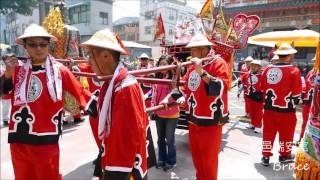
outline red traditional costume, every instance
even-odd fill
[[[103,139],[102,146],[104,150],[102,154],[102,165],[105,171],[104,179],[125,179],[132,175],[136,179],[147,179],[147,148],[146,139],[148,123],[147,115],[145,112],[142,92],[136,79],[132,76],[127,74],[127,70],[124,68],[120,68],[118,73],[114,79],[113,83],[107,82],[102,86],[98,102],[98,107],[100,115],[99,120],[99,137]],[[112,88],[112,93],[110,101],[110,106],[106,109],[104,105],[105,101],[108,101],[108,87]],[[104,123],[104,117],[110,118]],[[102,125],[102,130],[100,127]]]
[[[243,74],[240,75],[241,82],[243,86],[243,93],[245,104],[245,113],[248,115],[250,115],[250,107],[249,105],[251,100],[250,99],[248,96],[249,95],[248,86],[249,86],[248,81],[245,81],[243,80],[246,73],[250,72],[248,71],[244,71]]]
[[[242,81],[247,90],[245,94],[249,100],[248,101],[248,106],[251,111],[249,112],[251,120],[251,125],[252,125],[257,128],[261,128],[262,124],[263,106],[263,101],[261,89],[261,79],[262,77],[260,73],[256,73],[248,72],[242,76]]]
[[[152,88],[151,84],[145,83],[140,83],[141,88],[143,92],[143,94],[151,93],[152,89]],[[152,68],[152,65],[148,63],[146,66],[143,66],[139,64],[136,68],[136,70],[139,70]],[[151,98],[147,98],[145,101],[146,107],[151,107]],[[140,77],[148,77],[144,75],[142,76]]]
[[[194,66],[192,65],[184,77],[187,83],[186,87],[183,89],[186,96],[186,111],[187,119],[189,122],[189,141],[193,162],[196,169],[196,175],[199,180],[217,179],[218,171],[218,156],[220,149],[222,134],[222,125],[228,121],[228,99],[227,95],[229,78],[228,73],[228,65],[222,58],[218,57],[208,63],[203,68],[211,77],[208,84],[206,84],[195,70]],[[211,44],[202,34],[198,34],[193,37],[191,41],[187,46],[188,47],[207,46]],[[212,55],[210,51],[209,56]]]
[[[88,83],[89,87],[89,91],[97,97],[98,97],[100,90],[101,87],[103,82],[101,80],[100,82],[96,80],[93,78],[87,78]],[[101,141],[98,137],[98,118],[95,118],[91,116],[90,115],[89,120],[91,129],[95,140],[98,147],[100,147],[101,143]],[[92,73],[94,73],[93,72],[90,65],[84,64],[79,64],[78,67],[81,72]]]
[[[291,152],[292,142],[297,119],[295,114],[296,110],[295,101],[301,96],[302,86],[299,69],[293,65],[281,63],[277,63],[277,64],[269,66],[264,70],[262,77],[262,89],[264,93],[265,102],[264,109],[263,122],[264,126],[263,131],[263,150],[262,152],[263,156],[268,157],[273,155],[271,151],[277,132],[279,132],[279,139],[281,148],[279,152],[282,157],[290,156]]]
[[[48,55],[44,65],[40,66],[31,66],[30,58],[25,64],[16,67],[13,79],[6,79],[7,86],[13,83],[13,90],[11,120],[9,124],[9,134],[8,139],[10,146],[12,159],[15,175],[15,179],[61,179],[59,172],[59,147],[58,143],[59,137],[62,133],[62,126],[61,126],[63,110],[63,91],[66,91],[78,99],[82,107],[85,107],[87,102],[90,98],[91,94],[82,87],[74,76],[66,67],[59,63],[54,61],[53,57]]]
[[[305,79],[305,86],[303,87],[302,94],[303,105],[302,108],[302,113],[303,123],[302,123],[300,135],[299,139],[300,141],[303,137],[307,123],[311,106],[313,95],[314,90],[313,89],[313,85],[316,74],[315,70],[313,69],[309,71]]]
[[[240,76],[241,81],[243,84],[244,93],[245,109],[246,115],[249,115],[250,117],[250,111],[251,111],[250,107],[250,103],[251,99],[247,96],[249,95],[248,88],[248,82],[246,82],[242,81],[242,79],[243,75],[250,71],[250,67],[247,64],[247,62],[250,62],[254,60],[251,56],[248,56],[244,61],[246,62],[241,66],[240,73],[241,73]]]

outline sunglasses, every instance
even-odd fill
[[[42,43],[38,44],[34,43],[27,43],[27,45],[31,48],[36,48],[41,47],[39,48],[44,48],[48,47],[49,43]]]

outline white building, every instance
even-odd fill
[[[113,0],[65,0],[66,5],[65,5],[68,10],[69,22],[68,24],[76,27],[79,29],[81,37],[81,41],[84,41],[88,39],[97,31],[106,28],[112,29],[112,12]]]
[[[161,13],[165,29],[166,35],[165,35],[167,43],[172,43],[174,34],[175,28],[177,21],[181,21],[189,19],[194,19],[198,11],[194,8],[186,6],[186,0],[140,0],[140,13],[139,26],[140,42],[151,45],[159,45],[159,42],[153,42],[154,38],[155,27],[156,21],[156,17]]]
[[[5,43],[5,34],[6,20],[4,15],[2,14],[0,14],[0,43]]]

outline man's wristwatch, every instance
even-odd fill
[[[199,76],[202,78],[208,76],[208,73],[206,71],[202,71],[204,72]]]

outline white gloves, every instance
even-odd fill
[[[179,98],[175,101],[180,104],[184,104],[186,99],[185,98],[184,96],[183,96]]]

